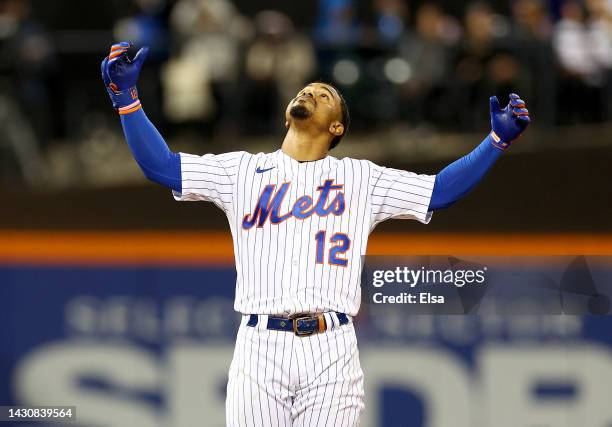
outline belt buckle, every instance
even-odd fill
[[[293,322],[293,331],[295,335],[301,337],[313,335],[318,330],[306,331],[299,331],[298,328],[298,322],[299,320],[310,319],[310,320],[315,319],[316,316],[308,315],[303,315],[305,314],[299,315],[299,314],[292,317],[291,318]]]

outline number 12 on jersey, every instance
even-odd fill
[[[334,233],[329,240],[331,246],[328,253],[328,261],[330,265],[347,266],[348,260],[342,257],[342,254],[346,253],[350,246],[350,239],[345,233]],[[315,234],[316,246],[316,264],[324,264],[324,257],[326,242],[326,231],[321,230]]]

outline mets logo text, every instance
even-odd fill
[[[258,228],[263,226],[269,218],[272,224],[277,224],[289,218],[294,217],[300,219],[305,219],[315,214],[322,217],[332,214],[337,216],[342,214],[345,210],[345,201],[343,192],[339,191],[331,202],[327,204],[330,192],[333,190],[342,190],[344,186],[341,184],[334,185],[332,180],[326,180],[322,186],[317,187],[319,194],[317,202],[313,205],[312,197],[304,195],[297,199],[290,210],[286,213],[281,215],[279,212],[281,204],[283,200],[290,188],[291,182],[284,182],[275,193],[274,191],[278,185],[274,184],[265,186],[259,197],[257,204],[253,212],[248,214],[243,218],[242,227],[247,230],[252,228],[256,223]]]

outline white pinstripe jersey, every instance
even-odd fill
[[[432,216],[428,208],[436,176],[424,175],[379,166],[369,161],[347,158],[339,159],[329,156],[318,161],[298,162],[279,149],[275,152],[253,154],[241,152],[199,156],[181,153],[182,193],[174,193],[175,199],[181,201],[211,201],[226,213],[233,238],[237,276],[235,310],[245,314],[293,314],[305,312],[338,311],[355,316],[360,306],[361,295],[360,282],[362,257],[366,252],[368,236],[377,224],[391,218],[414,219],[427,224]]]

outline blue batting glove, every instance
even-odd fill
[[[531,121],[529,116],[529,112],[526,108],[525,102],[516,94],[511,94],[509,104],[503,109],[500,108],[499,102],[496,96],[492,96],[490,99],[491,123],[492,129],[491,135],[493,140],[492,144],[497,148],[501,150],[506,150],[525,130]]]
[[[119,114],[127,114],[135,111],[141,108],[136,87],[136,83],[145,59],[148,53],[148,47],[144,47],[139,50],[133,59],[128,58],[128,51],[133,45],[128,42],[121,42],[112,46],[109,55],[101,62],[101,69],[102,77],[112,102],[114,108],[118,110]]]

